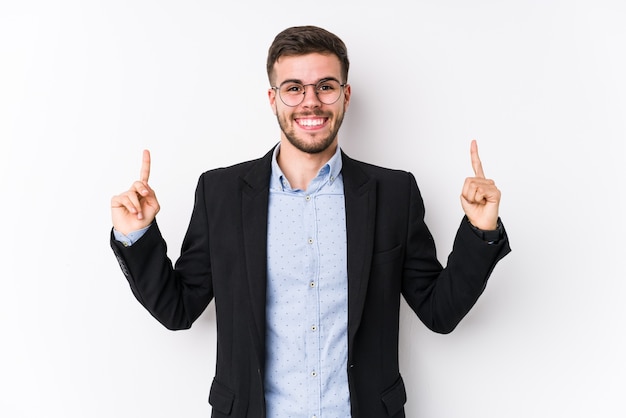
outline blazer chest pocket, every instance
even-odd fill
[[[214,379],[210,390],[209,399],[209,403],[215,411],[219,412],[227,416],[231,414],[235,396],[234,392]]]

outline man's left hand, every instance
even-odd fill
[[[463,209],[471,224],[477,228],[484,230],[495,230],[497,227],[499,204],[501,197],[501,192],[496,186],[494,181],[490,179],[486,179],[483,170],[481,161],[478,154],[478,149],[476,140],[472,140],[470,149],[471,161],[475,176],[466,178],[461,195],[461,202]]]

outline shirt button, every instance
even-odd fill
[[[311,283],[310,281],[310,287],[313,288],[314,288],[316,284],[314,284],[316,283],[312,281]]]
[[[312,325],[311,328],[311,329],[314,333],[317,329],[317,326],[316,325]]]
[[[305,198],[306,201],[310,201],[311,200],[311,196],[309,195],[308,194]]]
[[[316,371],[312,371],[311,374],[312,377],[316,377],[317,376],[317,372]]]
[[[314,243],[313,242],[313,239],[311,238],[309,238],[307,242],[310,244]]]

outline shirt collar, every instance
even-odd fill
[[[309,185],[310,190],[313,186],[317,190],[325,184],[329,183],[331,184],[339,177],[342,167],[341,148],[337,145],[336,151],[329,161],[321,167],[316,178]],[[270,189],[283,191],[292,190],[288,181],[277,162],[277,158],[280,147],[280,142],[274,149],[272,157],[272,172],[270,182]]]

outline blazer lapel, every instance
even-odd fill
[[[347,248],[348,296],[348,329],[349,353],[351,357],[353,342],[361,320],[369,280],[371,260],[373,251],[376,208],[376,183],[361,168],[358,163],[342,153],[342,168],[346,209]]]
[[[267,254],[267,223],[272,150],[255,164],[249,172],[240,178],[241,206],[244,254],[251,312],[255,324],[251,329],[259,357],[259,364],[264,365],[265,347],[266,310]]]

